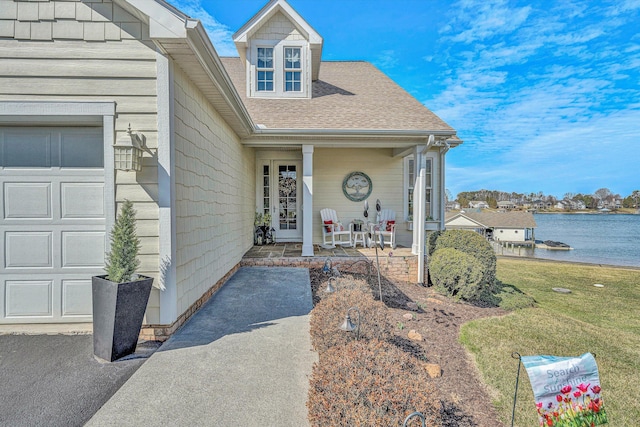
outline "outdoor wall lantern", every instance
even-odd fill
[[[145,146],[144,136],[131,131],[130,123],[127,131],[127,135],[119,138],[113,146],[114,148],[114,170],[131,171],[141,171],[143,154]]]
[[[357,307],[350,307],[347,311],[344,323],[340,327],[340,329],[347,332],[351,332],[356,331],[356,340],[360,339],[359,338],[360,320],[361,322],[360,313]],[[354,325],[349,314],[351,310],[355,310],[358,316],[357,321]]]

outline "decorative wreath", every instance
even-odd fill
[[[352,172],[345,177],[342,184],[343,194],[350,200],[356,202],[362,201],[368,198],[372,191],[372,181],[364,172]]]

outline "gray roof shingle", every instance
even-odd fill
[[[537,225],[533,215],[531,212],[466,212],[462,215],[487,227],[494,228],[535,228]],[[449,213],[446,219],[449,220],[459,214],[457,213]]]
[[[319,80],[313,82],[313,94],[311,99],[268,99],[247,97],[245,71],[239,57],[222,57],[222,62],[254,122],[270,129],[329,129],[450,131],[453,135],[456,131],[369,62],[357,61],[333,62],[321,62]]]

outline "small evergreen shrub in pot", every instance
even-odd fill
[[[453,248],[444,248],[436,250],[430,259],[429,266],[429,270],[431,279],[436,286],[452,296],[466,300],[474,300],[482,294],[485,283],[483,279],[483,265],[473,256]]]
[[[93,321],[93,333],[94,355],[99,358],[111,362],[134,352],[135,350],[152,286],[153,278],[135,274],[140,265],[138,254],[140,247],[140,241],[136,234],[136,224],[135,211],[131,202],[126,199],[110,234],[111,247],[106,259],[105,275],[92,277]]]

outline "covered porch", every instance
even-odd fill
[[[376,248],[335,247],[330,249],[324,248],[320,245],[314,245],[314,256],[302,256],[302,243],[297,242],[291,243],[279,243],[261,246],[254,246],[246,252],[241,261],[240,266],[302,267],[303,268],[318,269],[323,267],[327,259],[331,259],[331,267],[337,267],[338,271],[364,273],[375,270],[377,264],[376,259]],[[392,250],[386,247],[384,251],[378,248],[378,258],[381,274],[390,280],[408,283],[417,283],[418,256],[411,253],[411,248],[399,247]]]

